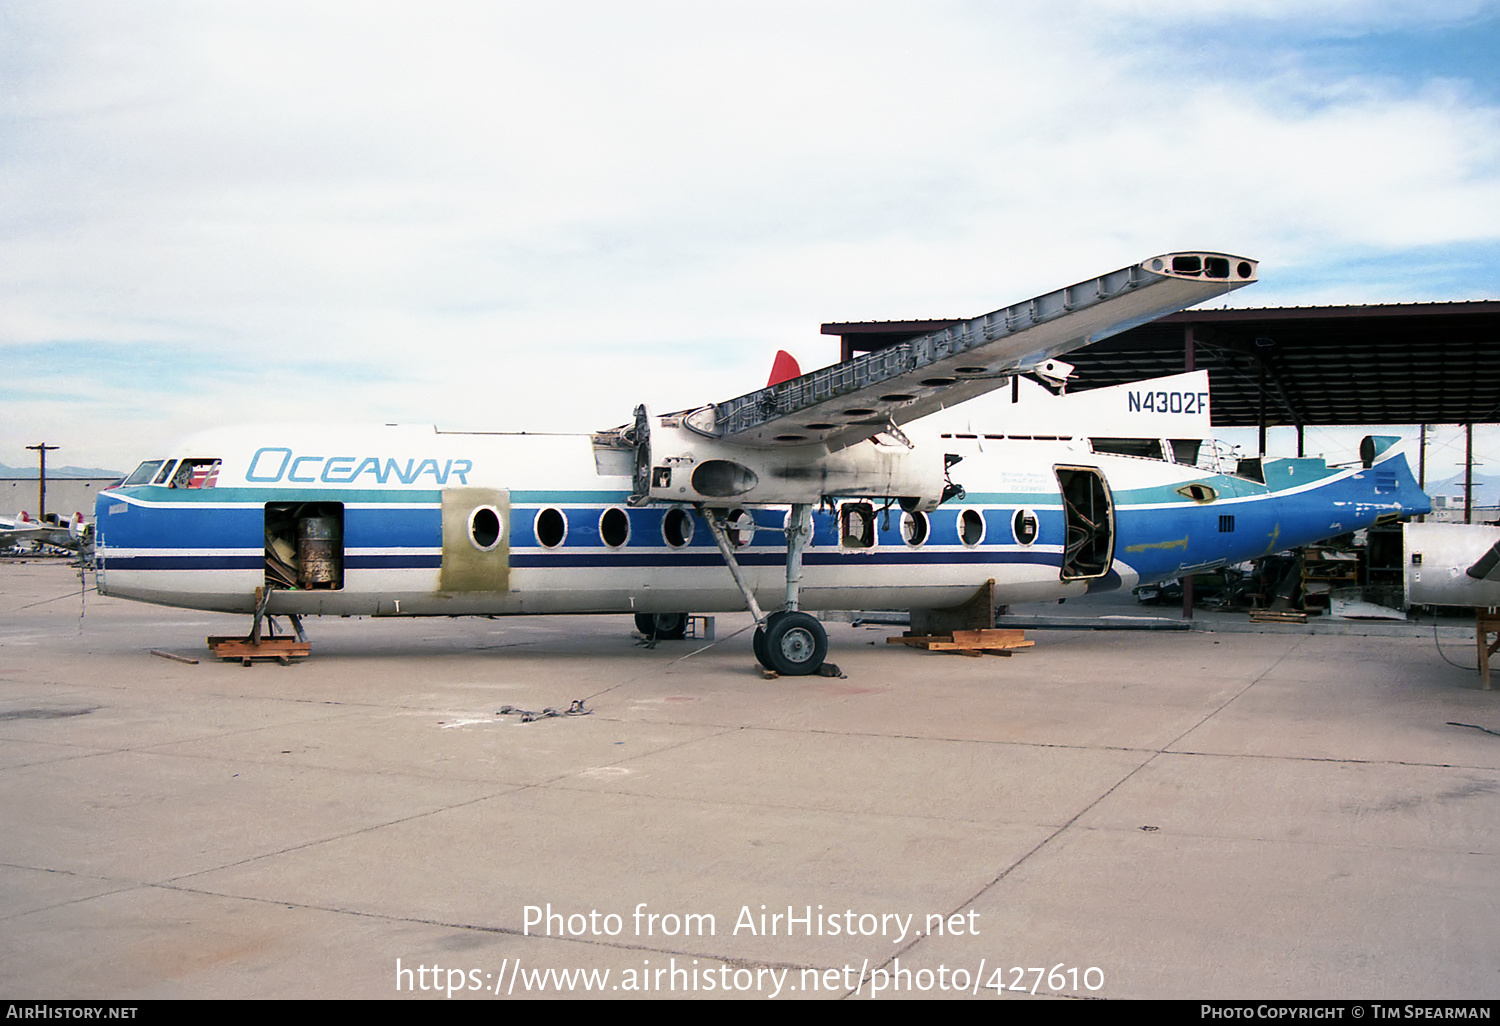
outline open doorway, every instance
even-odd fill
[[[1066,527],[1065,553],[1060,575],[1063,580],[1099,578],[1104,576],[1110,571],[1114,541],[1112,501],[1103,474],[1095,468],[1056,466],[1055,470],[1062,494]]]

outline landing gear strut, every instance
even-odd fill
[[[787,525],[786,599],[782,610],[768,615],[761,610],[739,567],[721,521],[713,512],[705,510],[704,515],[727,566],[746,601],[747,607],[758,623],[752,641],[757,660],[768,669],[785,676],[811,675],[817,672],[826,659],[828,643],[826,631],[815,617],[798,610],[798,604],[803,552],[812,532],[811,505],[794,504]]]

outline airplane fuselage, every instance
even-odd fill
[[[271,613],[402,616],[728,611],[746,607],[703,516],[727,516],[743,576],[764,608],[779,608],[786,590],[786,506],[752,506],[737,516],[733,502],[701,507],[658,502],[633,506],[630,462],[589,434],[458,433],[411,427],[327,428],[282,426],[221,430],[190,439],[97,498],[97,588],[106,595],[206,610],[252,612],[258,587],[274,587]],[[951,473],[966,493],[926,512],[887,502],[826,503],[815,513],[813,536],[802,557],[801,609],[947,608],[965,602],[993,579],[997,603],[1047,600],[1120,589],[1241,561],[1427,509],[1402,456],[1390,453],[1370,467],[1331,469],[1320,460],[1266,460],[1256,476],[1210,471],[1169,459],[1095,453],[1087,438],[1024,440],[1004,435],[911,432],[910,460],[961,456]]]

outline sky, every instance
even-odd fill
[[[777,348],[789,349],[807,370],[838,358],[821,322],[976,315],[1170,250],[1217,250],[1258,258],[1262,281],[1227,300],[1245,306],[1500,299],[1500,0],[1318,0],[999,2],[452,2],[0,0],[0,464],[28,465],[37,441],[61,446],[48,463],[128,469],[199,428],[254,421],[430,423],[449,429],[597,430],[626,422],[638,402],[660,412],[729,399],[763,384]],[[1476,431],[1479,462],[1500,468],[1500,429]],[[1344,459],[1345,435],[1328,434],[1325,448]]]

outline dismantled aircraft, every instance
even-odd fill
[[[755,616],[754,651],[764,666],[784,674],[815,673],[827,655],[827,633],[807,609],[948,609],[987,597],[997,604],[1065,598],[1187,575],[1429,510],[1392,438],[1368,439],[1362,465],[1339,470],[1317,459],[1208,460],[1199,435],[1180,433],[1170,417],[1209,417],[1208,377],[1188,375],[1111,390],[1122,406],[1108,430],[1091,432],[1079,420],[1045,429],[956,424],[952,407],[989,393],[1018,395],[1024,374],[1065,381],[1060,354],[1255,281],[1255,261],[1215,253],[1169,253],[880,351],[769,385],[734,400],[661,416],[638,406],[631,422],[610,430],[572,435],[445,432],[430,428],[253,427],[207,432],[144,464],[97,502],[97,586],[106,595],[223,612],[397,616],[631,612],[647,634],[681,637],[686,614],[747,609]]]
[[[26,511],[21,511],[13,518],[0,518],[0,549],[29,545],[34,549],[39,550],[47,546],[74,551],[86,548],[92,541],[92,525],[86,525],[82,512],[75,512],[71,520],[60,522],[55,515],[48,513],[43,521],[31,520]]]

